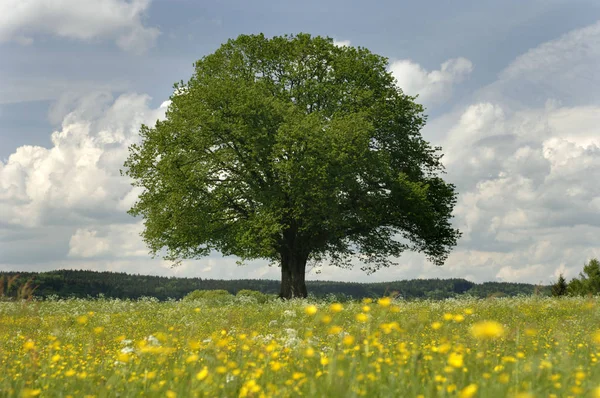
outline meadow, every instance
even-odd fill
[[[224,300],[181,301],[82,299],[17,302],[0,302],[0,396],[33,397],[122,397],[145,396],[168,397],[362,397],[600,397],[600,304],[597,298],[555,298],[533,297],[402,302],[385,298],[345,303],[322,301],[277,301],[259,304],[247,297]]]

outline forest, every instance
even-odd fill
[[[13,297],[23,297],[20,292],[33,290],[33,297],[42,298],[54,297],[61,298],[91,298],[100,297],[126,299],[137,299],[143,297],[153,297],[159,300],[178,299],[195,290],[226,290],[234,295],[241,290],[252,290],[275,296],[279,290],[279,281],[255,279],[225,280],[194,278],[183,278],[81,270],[58,270],[47,272],[0,272],[0,296]],[[408,280],[373,283],[340,282],[332,281],[307,281],[310,293],[316,297],[334,296],[336,300],[348,300],[372,297],[392,296],[408,300],[417,299],[433,299],[438,300],[463,296],[482,298],[504,296],[533,295],[549,296],[551,287],[521,283],[494,282],[476,283],[463,279],[415,279]]]

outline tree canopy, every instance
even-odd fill
[[[239,35],[195,63],[195,72],[189,81],[177,83],[164,120],[140,129],[141,142],[131,146],[125,165],[127,173],[143,191],[129,213],[144,218],[145,229],[142,234],[152,253],[174,261],[208,255],[212,250],[246,259],[264,258],[282,266],[281,297],[306,297],[305,272],[307,261],[325,261],[348,268],[357,253],[367,273],[392,264],[390,257],[399,257],[406,249],[421,252],[436,265],[442,265],[461,234],[450,224],[456,197],[455,187],[442,179],[441,148],[431,146],[419,133],[426,120],[422,106],[403,92],[387,69],[387,59],[360,47],[337,47],[331,39],[304,34],[267,38],[263,35]]]
[[[584,264],[583,271],[579,273],[579,278],[573,278],[569,283],[567,289],[568,294],[577,296],[594,295],[600,293],[600,261],[593,257],[588,263]]]

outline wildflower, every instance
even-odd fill
[[[356,317],[355,317],[357,321],[363,323],[367,322],[368,318],[368,315],[364,313],[361,313],[357,314]]]
[[[459,396],[461,398],[469,398],[473,397],[476,393],[479,387],[475,384],[470,384],[464,388],[460,391]]]
[[[343,309],[343,305],[339,303],[334,303],[330,305],[330,311],[336,313],[341,312]]]
[[[23,348],[25,351],[29,351],[34,349],[35,347],[35,343],[33,341],[29,340],[23,344]]]
[[[504,330],[503,326],[499,323],[494,321],[483,321],[477,323],[473,325],[471,329],[471,333],[475,338],[480,339],[494,339],[502,337],[504,334]]]
[[[200,381],[205,380],[208,375],[208,368],[205,366],[201,371],[196,374],[196,379]]]
[[[345,335],[342,341],[344,345],[349,346],[353,345],[355,341],[355,338],[351,335]]]
[[[431,326],[433,330],[437,330],[441,328],[442,327],[442,323],[436,321],[431,324]]]
[[[26,398],[39,396],[41,393],[41,389],[35,389],[25,388],[21,393],[21,397]]]
[[[306,307],[305,308],[305,313],[308,315],[312,315],[316,314],[318,310],[316,306],[314,305],[310,305]]]
[[[199,360],[199,356],[197,354],[193,354],[189,356],[188,356],[185,361],[186,363],[190,363],[197,362]]]
[[[388,307],[391,305],[392,301],[390,297],[386,297],[378,299],[378,305],[382,307]]]
[[[338,326],[333,326],[329,329],[328,333],[331,334],[338,334],[342,332],[343,331],[342,327]]]
[[[600,344],[600,330],[598,330],[592,335],[592,339],[595,343]]]
[[[456,368],[462,368],[464,365],[463,355],[453,352],[449,355],[448,360],[448,364]]]
[[[454,322],[460,323],[460,322],[464,321],[465,318],[464,317],[462,314],[455,314],[453,318]]]

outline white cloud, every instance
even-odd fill
[[[346,40],[334,40],[333,44],[336,46],[341,47],[346,47],[350,46],[351,42],[352,41]]]
[[[12,40],[24,45],[31,44],[37,35],[50,35],[67,38],[87,41],[105,38],[114,39],[121,49],[135,53],[143,53],[153,45],[160,32],[157,28],[144,26],[142,18],[149,6],[151,0],[97,0],[93,1],[67,0],[5,0],[0,3],[0,42]]]
[[[428,105],[437,104],[446,101],[450,96],[454,85],[464,80],[473,71],[473,65],[468,59],[460,57],[448,60],[441,64],[440,70],[428,71],[418,64],[410,60],[399,60],[395,61],[390,64],[390,70],[393,75],[397,79],[398,85],[407,95],[419,95],[418,101]]]
[[[119,171],[127,154],[127,147],[138,139],[138,130],[141,123],[152,124],[164,115],[165,108],[148,109],[149,96],[132,94],[123,95],[114,100],[107,94],[90,95],[79,102],[79,106],[65,116],[60,130],[52,134],[53,148],[26,146],[18,148],[8,159],[6,163],[0,162],[0,204],[4,210],[0,215],[0,223],[32,227],[64,223],[76,225],[93,220],[105,223],[125,218],[118,209],[122,209],[124,203],[131,203],[129,181],[119,175]]]

